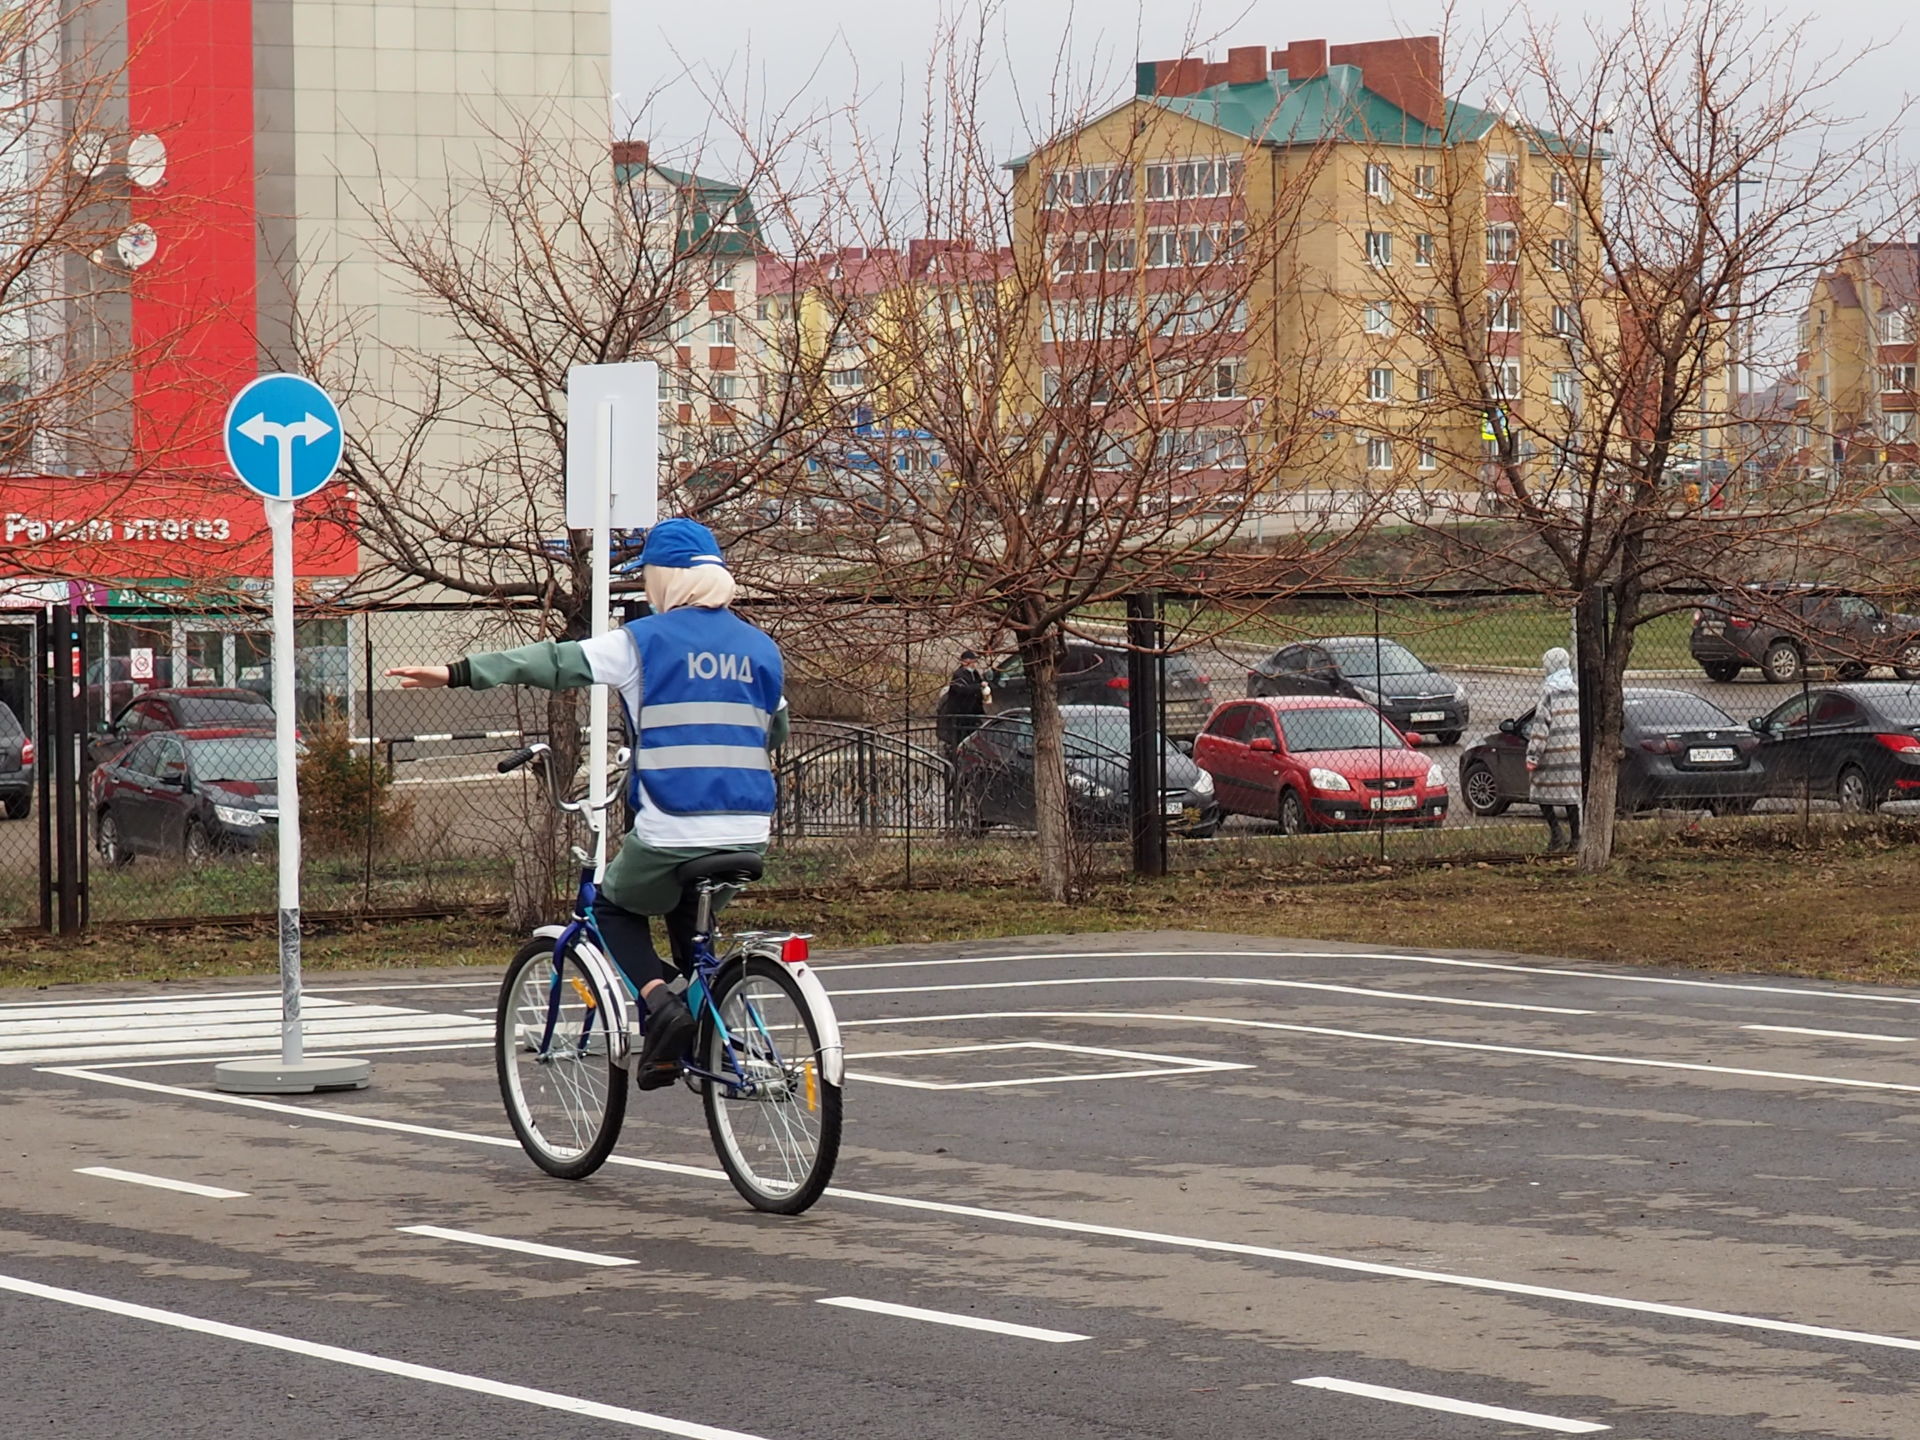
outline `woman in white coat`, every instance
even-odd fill
[[[1549,827],[1548,853],[1566,853],[1578,848],[1580,836],[1579,808],[1582,798],[1582,753],[1579,700],[1568,651],[1557,647],[1546,652],[1542,659],[1543,685],[1529,733],[1527,757],[1530,773],[1529,800],[1540,806]],[[1562,811],[1567,827],[1562,830]]]

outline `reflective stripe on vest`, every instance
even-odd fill
[[[775,807],[775,787],[765,741],[784,686],[778,647],[763,632],[727,611],[688,607],[630,622],[626,627],[639,651],[641,707],[631,726],[636,741],[629,801],[638,809],[642,797],[661,812],[682,816],[729,814],[771,815]]]

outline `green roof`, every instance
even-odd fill
[[[1137,95],[1125,103],[1155,106],[1240,137],[1252,143],[1278,147],[1315,145],[1330,140],[1410,146],[1439,146],[1482,139],[1501,119],[1500,114],[1458,101],[1447,102],[1445,129],[1433,127],[1365,86],[1358,66],[1334,65],[1320,76],[1292,83],[1284,70],[1276,70],[1260,81],[1242,84],[1220,83],[1186,96]],[[1543,132],[1528,131],[1535,143],[1551,148],[1562,147],[1560,140]],[[1023,167],[1031,155],[1009,162],[1012,168]]]
[[[633,185],[648,173],[658,177],[687,200],[687,222],[677,242],[682,253],[699,248],[716,255],[753,256],[764,250],[758,219],[748,190],[736,182],[714,179],[650,162],[620,164],[615,167],[616,182],[624,188]]]

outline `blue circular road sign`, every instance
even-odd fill
[[[233,398],[224,429],[225,449],[232,469],[245,484],[266,498],[292,500],[311,495],[329,480],[340,462],[344,440],[340,414],[332,399],[314,382],[291,374],[268,374],[249,383]]]

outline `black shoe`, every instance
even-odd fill
[[[688,1047],[697,1028],[697,1020],[680,996],[664,991],[657,1000],[650,1003],[640,1052],[634,1066],[637,1089],[647,1091],[665,1087],[674,1083],[680,1072],[680,1059]]]

